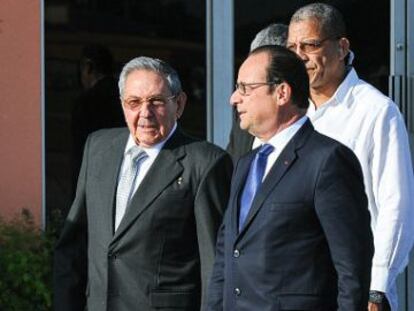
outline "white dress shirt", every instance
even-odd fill
[[[395,283],[397,276],[408,263],[408,257],[414,241],[414,208],[412,199],[414,194],[414,179],[407,132],[402,118],[397,106],[391,100],[369,84],[359,79],[355,70],[351,69],[344,80],[329,101],[322,105],[317,110],[312,102],[307,113],[316,130],[341,142],[353,150],[361,163],[371,218],[371,226],[373,231],[375,251],[373,261],[371,281],[371,289],[385,292],[393,310],[397,310],[397,299]]]
[[[265,171],[262,180],[263,181],[272,167],[283,150],[292,138],[303,125],[309,117],[304,116],[298,120],[272,137],[266,142],[262,141],[255,137],[253,144],[253,148],[259,147],[261,145],[266,143],[272,145],[274,149],[268,156]]]

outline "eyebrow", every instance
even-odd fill
[[[153,95],[147,96],[141,97],[143,96],[138,96],[132,95],[128,97],[124,98],[127,99],[137,99],[148,98],[161,97],[165,97],[164,95],[160,94],[155,94]]]

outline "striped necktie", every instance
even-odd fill
[[[136,181],[139,170],[141,164],[148,156],[146,152],[138,147],[139,146],[135,146],[126,154],[123,166],[124,166],[119,179],[118,184],[116,198],[115,230],[117,229],[123,217],[128,206],[134,191]]]

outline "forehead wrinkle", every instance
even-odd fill
[[[308,19],[299,21],[291,23],[289,27],[288,36],[288,42],[291,43],[301,42],[307,40],[323,39],[322,37],[324,33],[319,22],[313,18]],[[296,29],[295,30],[293,35],[292,28]],[[294,34],[296,38],[292,38]]]
[[[141,97],[139,98],[151,97],[155,95],[161,95],[169,91],[165,78],[161,76],[161,75],[154,71],[148,70],[133,70],[127,77],[125,85],[124,96],[127,97]]]

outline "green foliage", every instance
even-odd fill
[[[55,240],[53,230],[42,231],[34,224],[32,215],[27,210],[23,210],[22,215],[10,222],[6,222],[0,219],[0,310],[9,311],[42,311],[51,309],[52,301],[52,292],[51,288],[52,278],[52,250]]]

